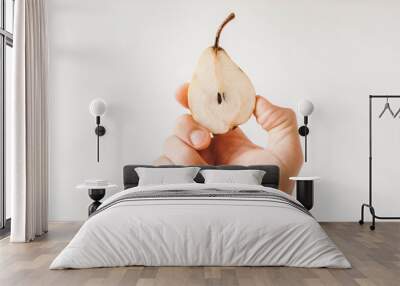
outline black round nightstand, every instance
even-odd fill
[[[319,177],[291,177],[288,179],[295,181],[296,181],[296,198],[307,210],[311,210],[313,208],[314,200],[314,181],[319,179]]]
[[[88,207],[88,213],[89,217],[93,212],[95,212],[97,209],[101,204],[100,200],[104,198],[107,189],[114,188],[118,185],[110,184],[103,186],[95,186],[86,184],[82,184],[77,186],[77,189],[87,189],[89,197],[94,201]]]
[[[100,200],[105,196],[106,189],[88,189],[88,193],[90,198],[94,201],[88,208],[88,215],[90,216],[101,204]]]

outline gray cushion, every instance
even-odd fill
[[[266,172],[262,170],[231,170],[211,169],[206,170],[202,170],[200,174],[204,177],[205,183],[221,183],[238,184],[257,185],[261,185],[262,180]]]
[[[136,167],[135,170],[139,177],[139,186],[150,185],[178,184],[189,183],[195,183],[194,179],[201,168],[197,167],[173,168],[154,168]]]

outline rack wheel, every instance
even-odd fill
[[[375,230],[375,226],[373,225],[371,225],[370,228],[370,230]]]
[[[361,225],[363,225],[364,224],[363,220],[360,220],[357,222]]]

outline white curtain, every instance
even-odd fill
[[[45,0],[15,0],[14,37],[14,49],[13,91],[10,99],[9,123],[9,131],[5,136],[10,136],[8,150],[9,154],[8,161],[10,186],[11,190],[11,231],[10,242],[26,242],[30,241],[46,232],[48,227],[48,153],[47,118],[47,66],[48,60],[46,30],[46,17]]]

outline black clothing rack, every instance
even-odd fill
[[[400,98],[400,95],[370,95],[369,98],[369,204],[363,203],[361,207],[361,219],[359,220],[359,224],[363,225],[364,221],[364,207],[368,207],[372,216],[372,224],[370,225],[370,229],[373,230],[375,229],[375,219],[388,220],[393,220],[400,219],[400,217],[390,217],[380,216],[376,215],[375,208],[373,207],[372,196],[372,107],[373,99],[379,99],[383,98],[387,99],[392,98]]]

